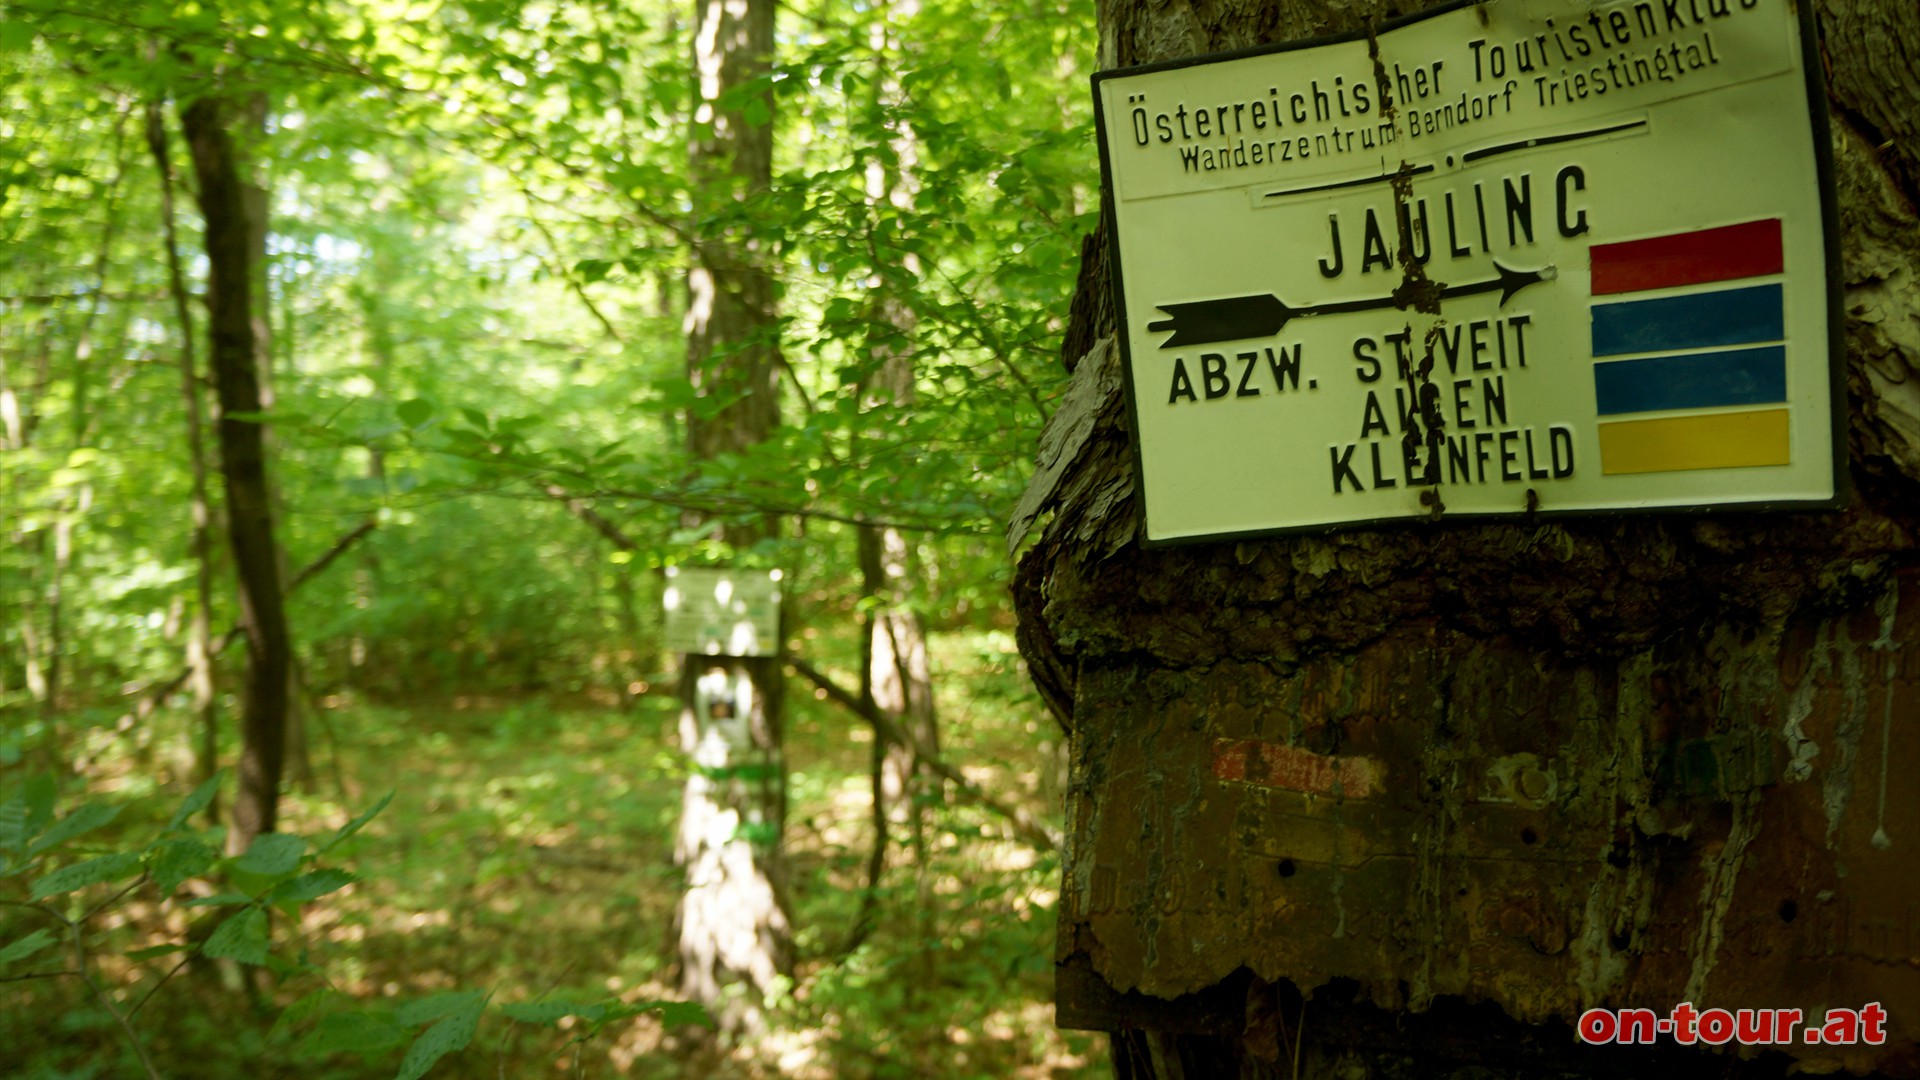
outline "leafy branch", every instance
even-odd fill
[[[282,976],[310,976],[324,984],[282,1012],[275,1030],[308,1027],[296,1050],[303,1059],[343,1053],[377,1056],[406,1046],[395,1080],[419,1080],[443,1057],[469,1046],[489,1010],[509,1022],[553,1027],[569,1016],[583,1022],[562,1051],[589,1040],[614,1022],[653,1012],[669,1025],[712,1024],[704,1008],[680,1001],[550,1001],[495,1004],[493,991],[455,990],[388,1006],[364,1008],[352,1004],[300,950],[298,960],[275,955],[270,926],[274,912],[295,923],[303,905],[338,892],[359,879],[347,871],[318,863],[383,812],[393,797],[391,793],[334,831],[314,840],[289,833],[261,833],[243,854],[225,858],[189,824],[214,798],[226,774],[218,774],[192,791],[152,840],[68,861],[76,840],[93,835],[119,818],[120,807],[91,801],[56,819],[52,778],[38,777],[0,804],[0,881],[28,880],[26,900],[0,897],[0,907],[17,909],[59,924],[57,929],[42,927],[0,945],[0,972],[66,941],[71,967],[0,976],[0,984],[75,976],[115,1025],[149,1080],[163,1078],[133,1020],[157,992],[194,959],[221,960],[265,968]],[[128,1008],[121,1008],[97,976],[88,924],[146,886],[154,886],[162,900],[170,899],[192,878],[220,879],[228,887],[184,902],[186,908],[228,909],[203,939],[143,948],[124,954],[137,964],[178,953],[180,959]],[[74,915],[56,905],[76,902],[88,889],[123,882],[118,888]]]

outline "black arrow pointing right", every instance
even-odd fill
[[[1407,306],[1393,296],[1328,302],[1294,309],[1272,294],[1257,295],[1160,305],[1156,308],[1170,316],[1147,325],[1150,333],[1173,332],[1160,348],[1166,348],[1272,336],[1296,318]],[[1517,292],[1535,283],[1554,279],[1558,274],[1553,266],[1527,271],[1512,270],[1495,261],[1496,278],[1446,287],[1439,292],[1439,300],[1496,291],[1501,292],[1500,305],[1504,306]]]

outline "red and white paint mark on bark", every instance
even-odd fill
[[[1370,758],[1322,755],[1297,747],[1261,741],[1217,738],[1213,746],[1212,771],[1218,779],[1304,793],[1337,795],[1349,798],[1366,798],[1379,791],[1383,767]]]

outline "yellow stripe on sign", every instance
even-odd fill
[[[1790,464],[1788,409],[1767,410],[1604,423],[1598,427],[1603,475],[1614,475]]]

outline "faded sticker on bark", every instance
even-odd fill
[[[1379,791],[1382,766],[1369,758],[1320,755],[1301,748],[1256,740],[1217,739],[1213,747],[1212,772],[1218,779],[1310,794],[1340,795],[1349,798],[1366,798]]]

